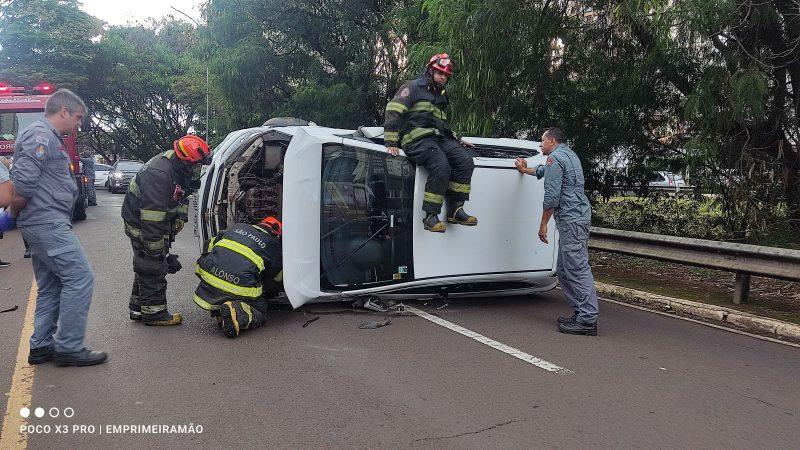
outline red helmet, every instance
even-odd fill
[[[266,226],[270,228],[275,232],[278,237],[280,237],[282,233],[282,223],[276,218],[272,216],[268,216],[261,220],[260,224]]]
[[[193,135],[187,135],[173,142],[173,146],[176,156],[180,159],[192,163],[197,163],[205,160],[210,156],[211,152],[207,143],[200,137]]]
[[[454,64],[447,53],[441,53],[432,56],[429,61],[427,65],[428,68],[432,68],[443,72],[451,76],[452,76],[454,68]]]

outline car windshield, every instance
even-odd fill
[[[338,145],[327,145],[323,147],[321,221],[321,286],[325,289],[335,288],[340,290],[353,289],[367,285],[378,285],[413,280],[412,252],[412,213],[415,170],[405,157],[388,157],[387,153],[361,148]]]
[[[5,112],[0,114],[0,140],[15,140],[20,130],[23,130],[35,121],[44,118],[44,112]]]
[[[124,161],[117,164],[117,170],[129,172],[135,172],[141,169],[144,163],[129,161]]]

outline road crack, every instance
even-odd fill
[[[495,424],[485,428],[479,430],[466,432],[450,436],[434,437],[429,437],[417,439],[412,442],[435,441],[440,440],[451,439],[469,435],[479,434],[488,431],[511,424],[521,422],[527,421],[532,419],[532,416],[527,418],[517,419]]]

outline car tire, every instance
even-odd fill
[[[76,202],[73,213],[73,221],[84,221],[87,217],[86,212],[88,201],[85,196],[80,196]]]

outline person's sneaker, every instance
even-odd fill
[[[53,346],[46,346],[48,347],[31,348],[29,354],[28,359],[28,363],[32,365],[45,363],[51,361],[53,357],[54,350]]]
[[[25,258],[31,258],[31,256],[32,254],[30,249],[26,249],[26,250],[23,256]]]
[[[0,267],[7,267],[11,265],[9,262],[7,262],[0,260]]]
[[[135,321],[142,321],[143,317],[143,316],[141,311],[129,310],[129,316],[130,320]]]
[[[576,321],[578,314],[578,312],[574,312],[572,316],[562,316],[557,319],[558,324],[562,324],[574,322]]]
[[[443,233],[446,231],[446,227],[444,223],[440,221],[440,220],[437,214],[430,213],[423,219],[424,229],[433,232]]]
[[[225,336],[232,339],[237,337],[240,332],[240,328],[238,320],[238,314],[244,314],[244,311],[238,309],[236,304],[235,304],[229,300],[220,306],[219,312],[219,316],[221,319],[222,328]]]
[[[465,212],[463,206],[459,206],[449,213],[447,220],[449,224],[451,223],[469,226],[475,226],[479,223],[476,217],[472,216]]]
[[[162,317],[164,318],[153,319],[149,319],[144,317],[142,321],[145,325],[150,326],[173,326],[178,325],[182,323],[182,318],[181,314],[168,314]]]
[[[558,325],[558,331],[566,334],[581,335],[593,336],[597,336],[597,324],[583,324],[579,322],[575,321],[574,322],[564,323]]]
[[[52,356],[53,361],[58,367],[69,366],[89,366],[104,363],[107,359],[107,355],[105,352],[85,350],[77,352],[68,353],[54,352]]]

